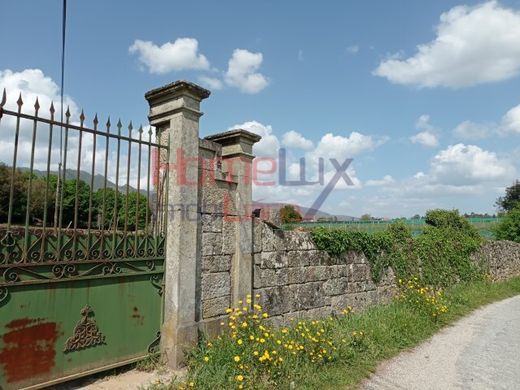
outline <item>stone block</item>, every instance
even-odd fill
[[[288,258],[284,252],[279,251],[277,252],[262,252],[259,256],[255,256],[255,262],[259,260],[260,261],[259,265],[263,268],[286,268],[288,265]]]
[[[205,232],[214,232],[218,233],[222,232],[222,219],[223,219],[222,215],[215,213],[211,214],[203,214],[201,215],[201,219],[202,231]]]
[[[206,300],[202,300],[202,317],[205,319],[222,315],[226,314],[226,309],[230,307],[230,295],[220,297]]]
[[[225,215],[235,216],[241,214],[237,202],[236,183],[229,182],[216,179],[215,182],[210,185],[201,186],[200,195],[201,208],[204,210],[216,210]]]
[[[229,271],[231,267],[231,255],[216,255],[214,256],[202,256],[202,270],[208,272],[212,273],[219,272]]]
[[[206,233],[202,233],[202,256],[218,255],[222,254],[222,234],[220,233],[204,232]]]
[[[307,282],[322,281],[331,278],[332,271],[330,267],[324,266],[310,266],[305,268],[305,274],[306,272],[305,281]]]
[[[304,251],[306,252],[298,251],[288,251],[286,257],[287,255],[287,263],[288,267],[299,267],[306,266],[310,264],[309,261],[310,255],[312,255],[312,251]]]
[[[288,275],[286,269],[279,269],[261,268],[255,265],[254,276],[254,288],[270,287],[275,286],[285,286],[288,282]]]
[[[309,261],[309,265],[313,266],[324,265],[328,265],[330,261],[330,256],[327,252],[319,250],[312,250],[304,252],[306,257],[308,257]]]
[[[231,286],[230,273],[226,272],[222,272],[218,273],[202,273],[201,290],[201,296],[202,300],[207,300],[224,296],[230,295],[231,291]]]
[[[285,286],[280,286],[276,287],[270,287],[258,289],[255,289],[255,294],[260,294],[259,303],[262,307],[264,311],[268,312],[270,316],[274,316],[289,312],[291,300],[293,299],[291,291],[289,287]]]
[[[290,231],[286,232],[285,231],[284,244],[286,250],[296,250],[296,251],[317,249],[315,245],[309,232]]]
[[[284,231],[272,228],[266,224],[262,222],[262,251],[270,252],[279,250],[281,249],[285,249],[284,244]]]
[[[236,250],[237,246],[237,226],[239,222],[234,221],[227,217],[224,217],[223,224],[222,242],[221,253],[226,254],[234,254]]]
[[[305,267],[296,267],[292,268],[288,268],[287,270],[288,278],[288,284],[301,284],[305,282],[306,280],[307,272]]]
[[[323,290],[323,283],[319,282],[312,283],[307,283],[299,285],[290,285],[289,290],[291,294],[291,311],[305,310],[318,307],[326,306],[330,304],[330,297],[326,296]]]
[[[343,277],[347,277],[349,273],[349,267],[350,266],[341,264],[342,265],[336,265],[328,267],[330,268],[332,277],[337,278]]]
[[[330,279],[324,282],[323,286],[323,290],[325,294],[331,296],[345,294],[347,291],[347,287],[348,283],[347,278],[343,277],[344,278],[338,278]]]
[[[371,291],[376,290],[377,287],[375,283],[371,280],[367,281],[353,282],[349,282],[347,289],[347,293],[353,293]]]
[[[368,265],[366,264],[361,264],[358,263],[354,264],[350,264],[349,267],[349,281],[359,282],[360,281],[365,281],[370,280],[370,270]]]

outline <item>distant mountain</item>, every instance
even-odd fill
[[[95,174],[93,182],[93,191],[104,188],[104,176],[99,174]],[[85,181],[90,187],[91,177],[92,177],[90,173],[80,170],[79,175],[80,180]],[[65,177],[67,180],[72,179],[76,179],[77,171],[71,169],[67,169],[65,173]],[[46,177],[46,171],[36,170],[38,169],[33,169],[33,173],[38,177]],[[106,186],[108,188],[116,189],[115,183],[107,179]],[[119,191],[126,192],[126,185],[119,185]],[[30,171],[28,167],[21,167],[20,170],[24,172]],[[137,189],[129,185],[129,191],[134,193]],[[58,171],[50,171],[50,175],[58,175]],[[142,187],[140,190],[141,193],[146,193],[146,187],[143,191]],[[151,187],[149,191],[153,192],[153,187]]]

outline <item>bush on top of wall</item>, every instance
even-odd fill
[[[316,228],[311,233],[314,241],[319,249],[325,250],[332,255],[339,255],[347,251],[363,252],[370,263],[374,281],[378,281],[386,267],[391,266],[398,277],[404,279],[418,275],[424,283],[437,286],[447,286],[462,281],[474,280],[482,277],[483,272],[470,258],[471,254],[478,250],[482,243],[482,239],[475,228],[455,210],[431,210],[426,213],[426,226],[422,234],[413,238],[409,229],[403,222],[392,223],[386,231],[371,233],[336,229]]]
[[[520,244],[520,203],[516,207],[506,213],[506,214],[496,228],[495,227],[494,233],[495,237],[500,240],[507,240],[516,242]]]

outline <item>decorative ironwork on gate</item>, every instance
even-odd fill
[[[0,281],[0,305],[8,296],[9,286],[60,282],[66,280],[112,277],[116,275],[150,274],[150,283],[156,286],[162,273],[167,215],[167,191],[168,169],[161,169],[160,159],[168,158],[168,139],[163,145],[152,128],[134,127],[131,122],[125,128],[119,119],[114,127],[109,118],[101,130],[97,114],[92,118],[92,127],[87,127],[83,110],[75,122],[69,107],[58,121],[55,107],[51,102],[47,115],[41,116],[39,99],[35,101],[31,114],[21,112],[24,104],[21,94],[16,103],[8,101],[5,89],[0,100],[0,134],[3,141],[12,136],[12,156],[0,156]]]

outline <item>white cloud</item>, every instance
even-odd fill
[[[439,143],[438,139],[436,135],[430,132],[426,131],[422,132],[420,132],[410,138],[411,142],[420,144],[424,146],[431,147],[435,147],[439,145]]]
[[[423,130],[410,138],[411,142],[420,144],[429,147],[435,147],[439,145],[438,134],[437,136],[438,130],[433,126],[429,123],[430,117],[427,115],[421,115],[416,123],[416,129]]]
[[[501,6],[497,1],[490,1],[473,7],[467,6],[457,6],[440,15],[440,22],[436,29],[437,35],[434,40],[426,44],[418,45],[416,54],[406,59],[390,58],[382,61],[374,72],[376,76],[386,77],[389,81],[400,84],[416,85],[422,87],[446,87],[457,88],[504,80],[517,76],[520,70],[520,13]]]
[[[56,117],[59,118],[60,103],[60,88],[51,78],[47,76],[39,69],[26,69],[20,72],[15,72],[8,69],[4,71],[0,70],[0,90],[5,88],[7,93],[7,102],[6,107],[15,111],[17,107],[16,102],[20,94],[22,94],[23,105],[22,112],[34,114],[34,104],[37,98],[39,99],[40,109],[39,116],[48,117],[51,103],[53,101],[56,111]],[[69,106],[72,115],[76,116],[79,112],[77,105],[69,96],[65,95],[64,100],[65,107]]]
[[[456,137],[463,139],[474,140],[483,139],[489,136],[490,132],[494,127],[494,125],[490,123],[489,124],[483,123],[477,123],[467,120],[462,122],[453,129],[453,132]]]
[[[516,134],[520,135],[520,104],[511,109],[504,115],[502,119],[502,123],[500,127],[500,133],[507,133]]]
[[[291,130],[283,135],[282,140],[282,144],[286,147],[292,147],[301,149],[306,150],[310,150],[314,148],[314,145],[312,141],[305,138],[299,133],[295,131]]]
[[[269,83],[267,77],[260,73],[258,71],[263,61],[263,57],[262,53],[255,53],[242,49],[235,49],[228,63],[228,69],[225,75],[225,81],[229,86],[236,87],[243,92],[253,94],[257,93],[264,89]]]
[[[138,54],[140,62],[146,66],[151,74],[163,74],[175,71],[188,70],[192,69],[197,70],[208,70],[210,66],[209,62],[205,56],[198,51],[198,43],[197,39],[191,38],[179,38],[172,42],[167,42],[160,46],[150,41],[135,40],[132,46],[129,47],[129,52],[133,54]]]
[[[374,195],[369,192],[356,204],[350,204],[348,208],[341,211],[357,215],[367,212],[373,215],[410,216],[416,213],[423,214],[426,210],[434,208],[460,208],[463,212],[480,211],[492,212],[494,201],[498,195],[503,192],[502,188],[510,184],[517,176],[518,172],[512,163],[513,156],[499,156],[495,153],[474,145],[454,144],[437,153],[430,163],[429,169],[418,172],[413,176],[392,182],[388,179],[376,180],[374,184],[370,180],[366,182],[367,187],[387,181],[383,188]]]
[[[328,133],[323,135],[314,151],[310,154],[315,157],[330,158],[335,158],[341,162],[347,158],[351,158],[364,152],[372,151],[387,140],[385,139],[375,139],[371,136],[368,136],[354,131],[348,136],[335,135],[332,133]]]
[[[280,147],[280,143],[276,135],[273,134],[272,126],[263,124],[259,122],[255,121],[250,121],[230,127],[228,130],[235,129],[242,129],[247,130],[259,135],[263,138],[259,142],[254,145],[254,152],[257,156],[261,157],[266,156],[273,156],[277,155]]]
[[[204,76],[200,76],[199,79],[200,83],[204,86],[210,89],[215,90],[219,90],[223,88],[223,84],[221,80],[217,78],[213,77]]]
[[[346,48],[347,53],[352,55],[356,55],[359,51],[359,46],[357,45],[351,45]]]
[[[366,183],[367,186],[387,186],[387,185],[395,183],[395,181],[391,175],[385,175],[382,179],[376,180],[368,180]]]
[[[469,185],[482,184],[488,182],[501,182],[508,181],[515,177],[516,173],[516,169],[512,163],[506,159],[499,158],[496,153],[484,150],[477,146],[473,145],[455,144],[457,145],[451,145],[446,149],[439,152],[432,160],[430,175],[432,180],[437,183],[460,186]]]

